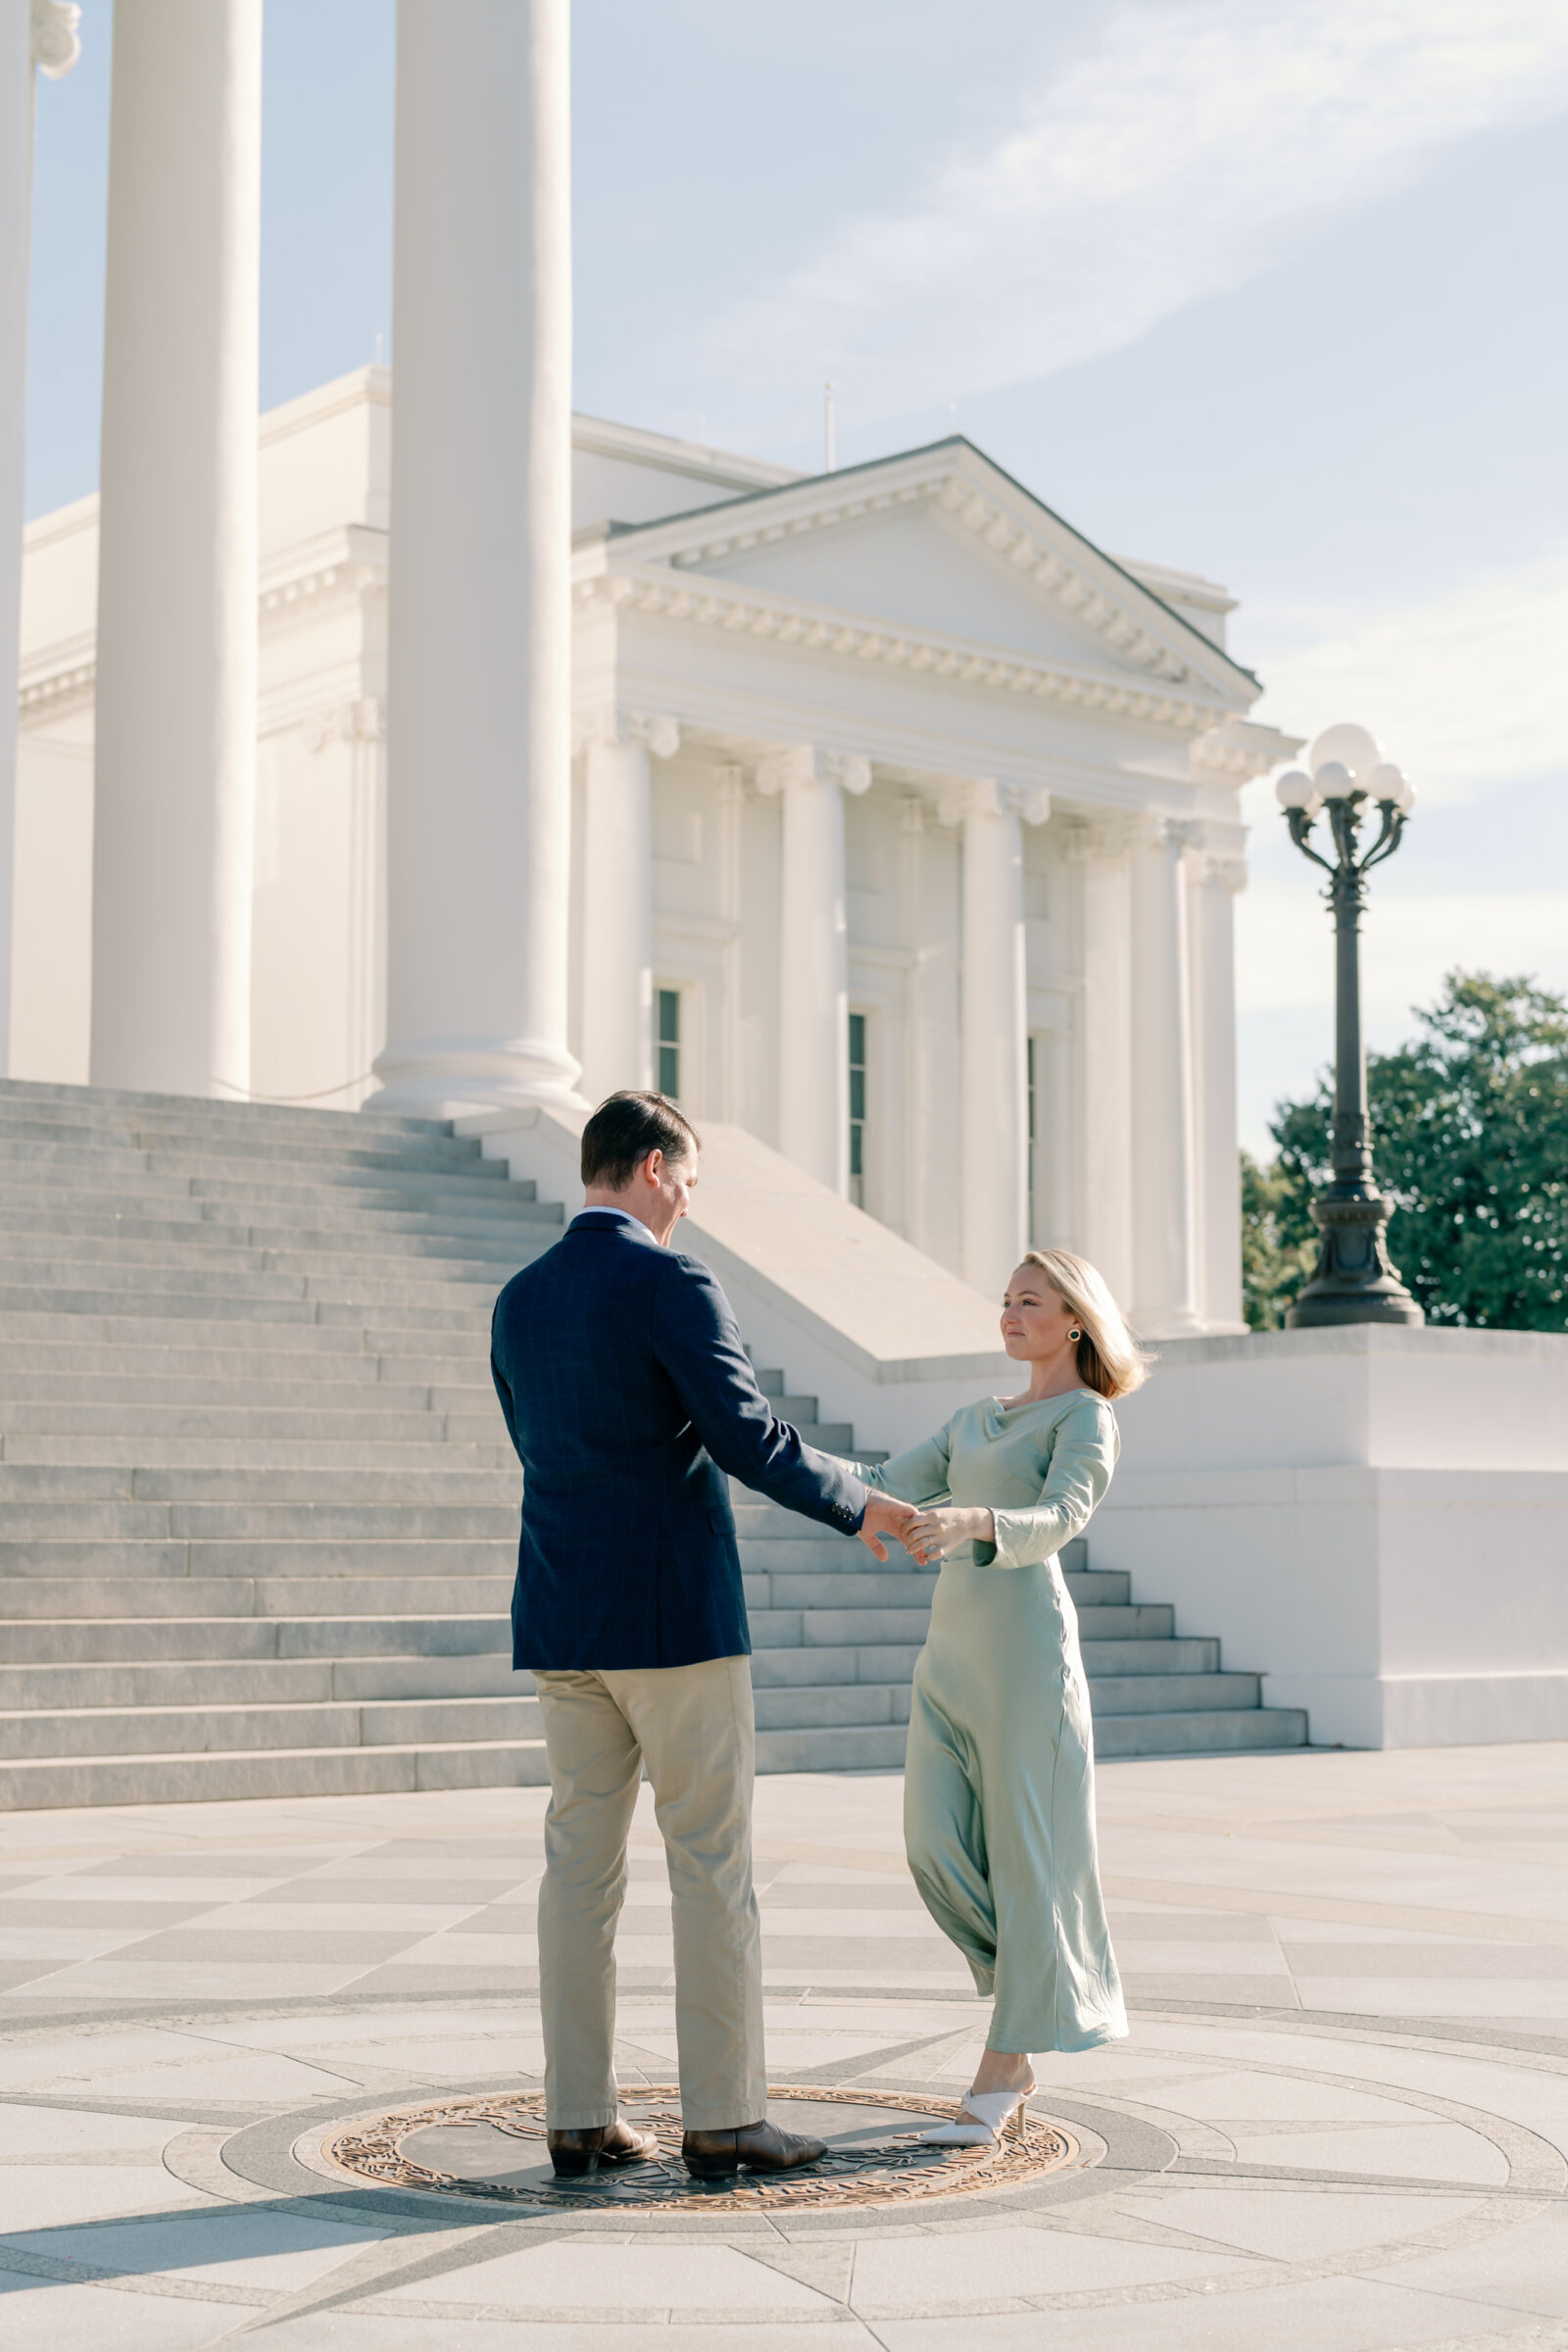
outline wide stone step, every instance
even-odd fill
[[[749,1609],[777,1610],[911,1609],[928,1614],[938,1579],[935,1572],[906,1568],[900,1573],[861,1574],[743,1576]]]
[[[262,1131],[274,1135],[352,1136],[361,1131],[415,1138],[449,1135],[449,1121],[378,1109],[372,1104],[353,1112],[333,1107],[243,1102],[140,1090],[117,1089],[33,1080],[0,1079],[0,1123],[9,1115],[44,1116],[65,1128],[174,1121],[236,1136]]]
[[[157,1619],[144,1617],[0,1621],[0,1659],[7,1667],[66,1669],[188,1663],[199,1672],[203,1661],[386,1659],[429,1665],[471,1657],[504,1661],[510,1676],[512,1642],[510,1619],[499,1611],[484,1614],[334,1616],[284,1619],[220,1615]],[[518,1677],[515,1688],[533,1688]]]
[[[1081,1642],[1081,1654],[1087,1677],[1103,1682],[1121,1676],[1146,1677],[1201,1676],[1219,1672],[1221,1644],[1213,1638],[1173,1638],[1159,1641]]]
[[[58,1757],[0,1763],[0,1810],[148,1804],[549,1785],[549,1772],[542,1737],[531,1740],[216,1752],[179,1751],[161,1755]],[[857,1734],[818,1735],[852,1740]],[[781,1764],[767,1769],[804,1768]]]
[[[904,1724],[908,1720],[910,1690],[907,1685],[828,1684],[758,1689],[754,1694],[758,1736],[770,1732]]]
[[[1300,1747],[1306,1743],[1307,1718],[1300,1710],[1252,1708],[1111,1716],[1095,1720],[1095,1747],[1100,1758],[1244,1752]]]
[[[279,1542],[437,1543],[476,1540],[503,1543],[515,1549],[519,1516],[517,1504],[310,1502],[160,1501],[79,1500],[69,1502],[10,1503],[0,1521],[4,1543],[162,1542],[172,1539]]]
[[[490,1310],[464,1293],[453,1329],[436,1330],[380,1317],[321,1319],[319,1310],[302,1302],[277,1316],[257,1317],[247,1302],[230,1318],[204,1301],[199,1312],[178,1322],[159,1312],[118,1313],[50,1311],[7,1314],[0,1323],[8,1347],[34,1345],[101,1348],[136,1355],[147,1349],[178,1349],[205,1361],[208,1351],[240,1354],[265,1372],[270,1355],[318,1357],[420,1353],[431,1358],[469,1361],[474,1350],[487,1355]]]
[[[515,1241],[546,1248],[559,1237],[560,1217],[538,1202],[451,1205],[447,1210],[370,1209],[358,1200],[335,1199],[329,1212],[283,1220],[281,1203],[263,1211],[256,1202],[215,1202],[177,1197],[150,1203],[127,1198],[125,1188],[81,1201],[54,1187],[40,1190],[30,1201],[19,1200],[15,1188],[0,1187],[0,1251],[15,1255],[66,1237],[152,1244],[167,1250],[299,1248],[357,1253],[368,1248],[388,1254],[482,1256],[505,1253]]]
[[[112,1578],[11,1579],[0,1591],[4,1621],[134,1618],[152,1620],[224,1617],[334,1622],[352,1619],[365,1628],[349,1646],[363,1654],[379,1648],[378,1623],[438,1613],[508,1619],[515,1573],[510,1563],[503,1575],[221,1578],[151,1578],[133,1581]],[[285,1632],[285,1642],[306,1637]]]
[[[1162,1641],[1174,1636],[1174,1610],[1172,1605],[1144,1603],[1121,1606],[1089,1605],[1077,1610],[1081,1644],[1093,1642]]]
[[[247,1249],[211,1228],[198,1243],[136,1240],[123,1235],[8,1235],[3,1247],[10,1286],[60,1287],[74,1283],[134,1290],[191,1286],[211,1296],[225,1291],[236,1297],[294,1294],[251,1288],[268,1277],[276,1284],[310,1278],[313,1296],[328,1295],[318,1286],[351,1281],[368,1302],[387,1295],[388,1286],[416,1298],[431,1285],[496,1281],[496,1287],[551,1247],[549,1236],[519,1226],[515,1246],[501,1253],[475,1250],[447,1253],[395,1246],[409,1237],[368,1236],[352,1248],[339,1237],[322,1237],[322,1247],[311,1248],[309,1234],[284,1236],[284,1246]]]
[[[923,1641],[930,1614],[926,1609],[864,1608],[799,1611],[758,1609],[750,1612],[752,1640],[756,1648],[865,1645],[886,1642],[907,1645],[912,1639]]]
[[[325,1423],[343,1414],[499,1414],[487,1365],[477,1366],[486,1376],[460,1383],[450,1379],[440,1387],[396,1384],[371,1377],[353,1382],[310,1383],[310,1402],[300,1403],[301,1381],[256,1375],[234,1379],[191,1375],[41,1373],[24,1377],[24,1402],[0,1405],[0,1428],[51,1426],[54,1407],[89,1410],[101,1416],[119,1414],[123,1407],[144,1415],[158,1409],[178,1413],[180,1427],[191,1411],[238,1416],[258,1425],[260,1434],[288,1434],[269,1427],[279,1412],[319,1417]],[[111,1426],[102,1417],[91,1426]]]
[[[0,1712],[0,1760],[75,1756],[127,1756],[184,1751],[390,1745],[468,1740],[491,1741],[541,1738],[538,1700],[531,1696],[225,1705],[147,1706]]]
[[[918,1641],[906,1643],[887,1643],[838,1647],[815,1645],[810,1648],[756,1648],[752,1658],[752,1678],[756,1690],[853,1682],[908,1686],[921,1645]]]
[[[757,1768],[760,1774],[809,1772],[896,1771],[903,1767],[907,1732],[905,1723],[883,1725],[760,1731],[757,1737]]]
[[[487,1470],[515,1470],[515,1456],[503,1431],[499,1445],[438,1436],[436,1419],[430,1416],[422,1443],[379,1437],[375,1440],[241,1439],[232,1437],[115,1436],[106,1434],[12,1433],[2,1439],[5,1462],[46,1464],[117,1462],[147,1467],[196,1465],[325,1469],[338,1465],[350,1470],[400,1469],[421,1466],[451,1470],[466,1464]]]
[[[1143,1674],[1088,1677],[1092,1710],[1097,1724],[1103,1718],[1138,1714],[1160,1715],[1259,1708],[1260,1681],[1254,1674],[1213,1672],[1163,1676]]]
[[[462,1508],[508,1509],[514,1535],[518,1528],[520,1472],[514,1458],[506,1468],[490,1471],[471,1468],[332,1469],[258,1469],[230,1465],[191,1466],[28,1463],[0,1461],[0,1505],[121,1501],[350,1505],[385,1508],[406,1503],[429,1510],[450,1503]]]
[[[351,1537],[334,1540],[216,1541],[170,1539],[82,1541],[0,1540],[0,1580],[60,1577],[95,1579],[270,1577],[425,1577],[496,1573],[516,1563],[516,1538],[364,1542]]]
[[[481,1414],[435,1413],[419,1406],[355,1409],[337,1402],[330,1406],[289,1405],[253,1409],[238,1405],[74,1403],[44,1400],[37,1403],[0,1402],[0,1436],[35,1434],[251,1441],[272,1439],[388,1443],[404,1440],[427,1444],[448,1437],[480,1443],[506,1433],[498,1406]]]

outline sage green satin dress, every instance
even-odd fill
[[[1092,1728],[1074,1609],[1056,1554],[1082,1531],[1108,1486],[1120,1445],[1114,1416],[1105,1399],[1082,1390],[1004,1410],[995,1397],[964,1407],[935,1437],[875,1468],[857,1465],[867,1484],[916,1503],[991,1507],[996,1521],[996,1546],[965,1544],[947,1556],[937,1582],[928,1636],[914,1671],[905,1794],[906,1843],[912,1874],[932,1918],[968,1960],[978,1990],[996,1996],[988,2045],[1003,2051],[1080,2051],[1125,2035],[1128,2030],[1100,1886],[1094,1801]]]

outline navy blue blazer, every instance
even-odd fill
[[[598,1670],[683,1665],[751,1651],[727,1473],[794,1511],[849,1534],[859,1530],[867,1490],[846,1465],[806,1446],[793,1426],[776,1419],[758,1385],[727,1299],[706,1263],[659,1245],[645,1226],[624,1212],[594,1209],[576,1218],[557,1245],[511,1280],[497,1299],[492,1328],[492,1370],[502,1409],[524,1472],[518,1569],[513,1606],[515,1667]]]

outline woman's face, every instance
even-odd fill
[[[1026,1361],[1049,1359],[1069,1348],[1068,1333],[1074,1326],[1070,1309],[1040,1268],[1024,1262],[1014,1271],[1005,1291],[1000,1328],[1008,1357]]]

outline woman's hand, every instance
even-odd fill
[[[970,1541],[989,1544],[995,1543],[995,1523],[990,1507],[942,1506],[921,1511],[900,1534],[900,1540],[921,1566],[940,1560],[959,1544]]]

